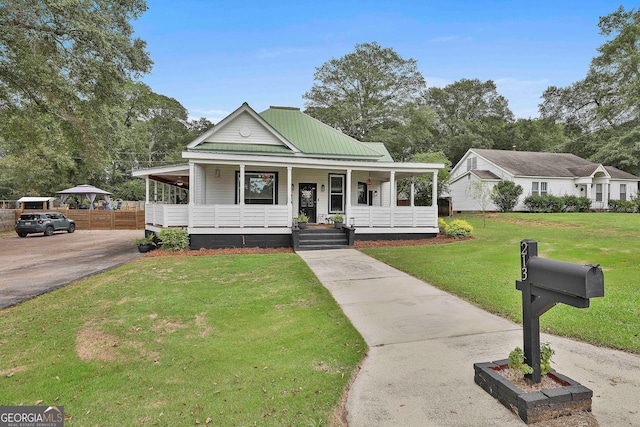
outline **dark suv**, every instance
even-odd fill
[[[46,236],[52,235],[55,231],[64,230],[72,234],[76,229],[75,221],[66,217],[62,214],[58,212],[50,212],[36,213],[35,212],[21,214],[15,226],[16,233],[21,237],[25,237],[31,233],[42,233]]]

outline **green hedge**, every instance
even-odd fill
[[[609,200],[609,211],[617,213],[636,213],[640,212],[640,199],[635,199],[633,200]]]
[[[588,212],[592,202],[586,197],[580,197],[571,195],[567,195],[560,197],[552,195],[531,195],[525,198],[524,203],[531,212],[542,213],[578,212]]]

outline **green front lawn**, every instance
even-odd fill
[[[601,264],[605,280],[605,297],[592,299],[590,308],[578,309],[561,304],[554,307],[541,317],[541,329],[547,332],[571,337],[591,343],[640,353],[640,214],[574,213],[569,214],[492,214],[487,219],[485,228],[480,215],[459,216],[473,225],[475,239],[445,245],[363,249],[364,252],[446,291],[459,296],[493,313],[521,322],[521,293],[515,289],[515,282],[520,276],[519,242],[524,239],[538,240],[539,256],[570,262]]]
[[[252,255],[142,258],[122,267],[68,286],[0,313],[0,405],[64,405],[68,425],[126,425],[145,424],[170,426],[197,425],[327,425],[351,375],[366,350],[366,345],[327,291],[296,254]]]

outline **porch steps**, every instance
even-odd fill
[[[324,228],[308,228],[299,230],[299,246],[296,250],[315,250],[338,249],[349,248],[349,241],[346,229]]]

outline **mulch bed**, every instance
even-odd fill
[[[143,257],[160,257],[191,256],[214,255],[256,254],[294,253],[292,248],[246,248],[203,249],[186,251],[180,252],[168,252],[161,248],[144,254]],[[456,239],[443,235],[439,235],[433,238],[414,240],[389,240],[367,241],[355,241],[355,249],[368,248],[398,247],[403,246],[422,246],[429,245],[444,244],[472,239],[474,237],[460,237]]]

